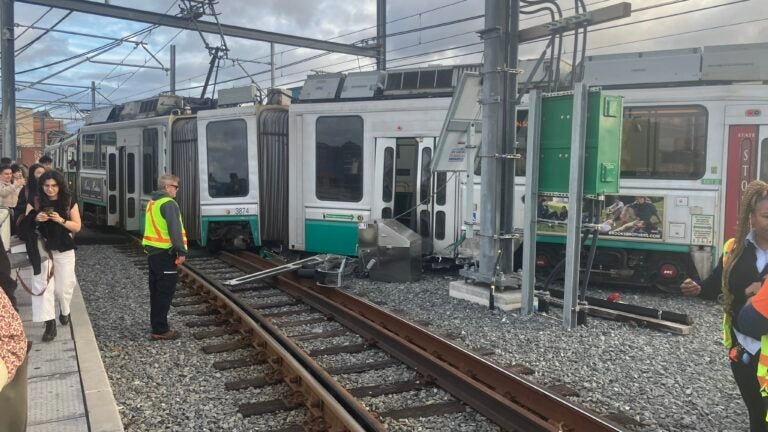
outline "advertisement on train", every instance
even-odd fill
[[[582,208],[582,223],[590,223],[599,225],[601,236],[653,240],[661,240],[665,237],[663,231],[664,209],[664,198],[659,196],[606,195],[604,201],[599,200],[585,199]],[[539,221],[537,230],[541,234],[565,234],[568,215],[568,198],[564,197],[539,195],[539,199],[537,215]]]

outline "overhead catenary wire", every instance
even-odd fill
[[[48,9],[29,26],[25,29],[19,34],[14,36],[14,40],[16,41],[25,34],[28,30],[34,26],[39,22],[49,13],[54,9],[50,6]]]
[[[73,13],[69,11],[50,27],[50,29],[45,31],[23,46],[19,48],[14,51],[14,56],[17,57],[25,51],[35,43],[41,39],[46,35],[53,29],[54,29]]]
[[[16,72],[16,75],[23,74],[43,69],[80,58],[85,57],[91,54],[105,50],[109,50],[118,46],[125,42],[132,43],[129,39],[142,34],[158,26],[151,26],[133,33],[126,36],[117,41],[114,41],[67,58],[55,61],[47,64]]]
[[[220,81],[217,80],[217,83],[220,84],[235,81],[239,79],[251,79],[249,76],[255,76],[260,74],[263,72],[255,72],[247,76],[240,76],[236,78],[232,79],[223,79]],[[655,5],[647,7],[649,8],[656,8],[667,5],[682,3],[682,1],[675,1],[671,2],[666,2],[660,5]],[[308,61],[303,59],[301,60],[297,60],[294,65],[300,62],[304,62]],[[740,3],[746,0],[742,0],[737,2],[733,2],[725,5]],[[681,13],[691,13],[699,10],[695,10],[693,11],[687,11]],[[444,51],[448,50],[455,49],[455,47],[451,47],[444,50]],[[625,23],[624,25],[631,25],[635,23]],[[594,2],[589,4],[600,3],[601,2]],[[721,7],[724,5],[713,6],[716,7]],[[417,64],[422,64],[425,62],[414,63]],[[428,61],[435,61],[435,59],[431,59]],[[167,88],[167,86],[164,86],[160,88]],[[233,65],[230,67],[234,67],[237,65]],[[468,53],[463,55],[470,55]],[[111,93],[109,94],[114,94],[114,91]],[[653,18],[656,19],[662,19],[660,18]],[[363,64],[361,67],[365,67]],[[185,81],[183,79],[179,81]],[[584,51],[582,51],[583,56]]]
[[[466,2],[468,0],[459,0],[432,8],[433,9],[424,10],[416,13],[387,21],[387,24],[391,24],[411,18],[434,12]],[[338,35],[328,39],[330,41],[335,40],[372,29],[376,29],[376,26],[369,26],[369,27]],[[178,81],[188,81],[202,77],[206,75],[205,73],[200,74],[181,79]],[[276,56],[285,54],[299,49],[301,48],[292,48],[275,53]],[[248,61],[257,61],[263,59],[269,59],[269,55],[264,55]],[[167,88],[169,86],[167,85],[155,88],[151,92],[153,92]],[[600,0],[595,3],[605,2],[611,0]],[[131,98],[131,96],[127,97],[121,100],[127,100]],[[151,93],[149,91],[140,93],[141,94]],[[328,53],[324,53],[324,55],[328,55]]]

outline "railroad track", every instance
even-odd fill
[[[504,430],[533,431],[620,431],[622,427],[511,371],[504,369],[453,343],[364,300],[336,289],[318,286],[312,281],[287,274],[228,288],[223,281],[270,268],[276,265],[250,252],[222,253],[218,258],[190,258],[181,269],[180,287],[174,302],[180,314],[195,317],[188,326],[206,328],[193,334],[196,339],[225,338],[224,342],[204,346],[206,353],[238,352],[238,357],[213,363],[216,369],[225,370],[265,364],[264,374],[226,383],[226,390],[235,391],[284,384],[287,389],[279,399],[242,404],[237,410],[244,416],[268,415],[277,411],[303,410],[303,421],[280,430],[287,431],[384,431],[391,422],[416,417],[444,416],[475,410]],[[433,398],[427,402],[416,398],[409,406],[392,409],[370,402],[376,397],[433,389]],[[402,374],[402,380],[365,385],[345,378],[359,374],[373,374],[384,369],[407,366],[408,373]],[[366,352],[368,360],[360,361],[355,355]],[[138,256],[136,263],[143,266]]]

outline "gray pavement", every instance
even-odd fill
[[[75,290],[71,307],[71,324],[63,327],[57,320],[58,334],[54,341],[47,343],[40,342],[45,324],[32,322],[31,297],[20,285],[16,292],[27,338],[33,342],[29,355],[28,378],[28,432],[122,432],[123,428],[118,409],[106,374],[79,286]],[[27,280],[32,271],[26,270],[21,272],[21,277]]]

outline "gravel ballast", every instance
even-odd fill
[[[344,289],[396,311],[407,319],[427,321],[426,328],[436,333],[456,336],[458,342],[472,349],[494,349],[488,358],[505,367],[524,363],[537,372],[528,378],[542,385],[565,384],[581,394],[571,399],[603,414],[622,413],[641,423],[634,431],[747,431],[747,413],[732,377],[726,356],[720,341],[721,308],[713,302],[653,292],[621,290],[621,301],[689,314],[695,321],[693,335],[679,336],[617,322],[590,317],[587,326],[571,331],[562,331],[560,309],[553,307],[549,315],[522,317],[514,312],[489,311],[487,307],[448,297],[448,284],[458,276],[428,273],[418,282],[395,284],[348,277]],[[238,404],[279,398],[287,388],[281,385],[230,393],[223,388],[226,382],[257,374],[260,369],[217,371],[210,366],[216,361],[244,356],[247,350],[205,356],[200,347],[228,339],[195,340],[189,335],[199,329],[184,328],[183,323],[197,318],[177,316],[177,309],[191,310],[195,307],[171,308],[170,324],[185,333],[179,341],[149,342],[149,304],[146,271],[135,266],[133,259],[122,255],[110,246],[90,245],[77,249],[78,278],[126,431],[207,431],[273,430],[301,421],[302,411],[244,419],[237,412]],[[473,411],[439,419],[412,419],[386,422],[392,430],[497,430]],[[414,376],[406,367],[395,367],[367,374],[340,376],[339,381],[352,386],[387,380],[384,376],[392,374],[393,381]],[[375,350],[357,354],[325,356],[318,359],[326,366],[387,359],[388,355]],[[375,406],[395,407],[402,404],[391,396],[365,401]],[[605,298],[611,291],[590,289],[589,295]],[[316,330],[316,326],[289,330],[295,334]],[[329,329],[339,328],[331,321],[322,326]],[[313,341],[304,345],[313,348],[321,344]],[[442,394],[424,394],[442,400]]]
[[[484,306],[449,297],[447,284],[460,278],[451,274],[425,273],[420,281],[400,284],[376,282],[369,279],[348,278],[344,289],[396,312],[407,319],[429,321],[428,329],[434,333],[460,336],[456,341],[471,349],[493,349],[496,353],[487,357],[504,367],[523,363],[537,372],[529,378],[542,385],[564,384],[581,394],[573,400],[603,414],[622,413],[641,423],[632,429],[642,431],[743,431],[748,429],[748,416],[735,384],[721,339],[722,308],[714,302],[651,291],[624,289],[619,291],[623,302],[689,314],[695,322],[692,335],[681,336],[618,322],[589,317],[588,324],[571,331],[562,330],[561,309],[552,306],[548,315],[520,316],[518,312],[490,311]],[[605,298],[613,291],[589,288],[589,296]]]

